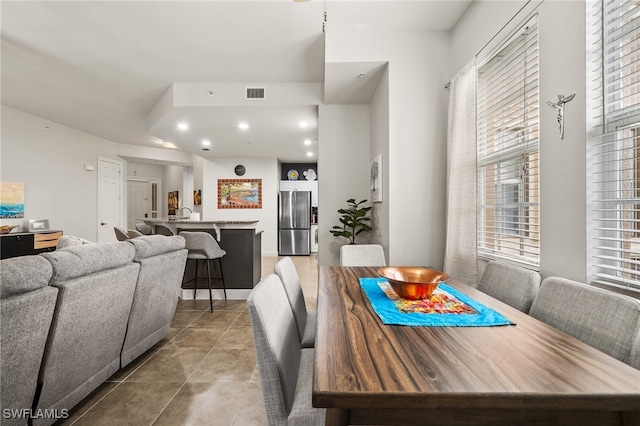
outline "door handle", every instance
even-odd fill
[[[101,222],[101,226],[107,225],[107,223],[105,222]]]

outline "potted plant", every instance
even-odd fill
[[[348,206],[347,208],[339,209],[338,211],[341,215],[340,219],[341,225],[334,225],[330,232],[337,237],[341,236],[349,239],[349,244],[356,244],[355,240],[356,236],[364,232],[371,232],[371,227],[367,224],[371,219],[366,215],[373,207],[362,207],[360,206],[368,201],[366,199],[356,203],[355,199],[352,198],[347,200]]]

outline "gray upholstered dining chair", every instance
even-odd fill
[[[152,227],[144,223],[136,223],[135,226],[137,231],[143,234],[144,235],[150,235],[154,234]]]
[[[115,225],[114,229],[116,237],[118,241],[125,241],[130,238],[127,232],[127,231],[120,227],[116,226]]]
[[[343,245],[340,249],[340,266],[386,266],[386,262],[384,250],[382,246],[377,244],[352,244],[350,245]]]
[[[251,323],[260,378],[268,425],[273,426],[288,425],[311,426],[325,424],[326,410],[312,407],[312,396],[314,349],[300,347],[295,321],[283,285],[277,275],[271,274],[262,278],[248,296],[247,305]]]
[[[491,261],[487,265],[483,273],[477,288],[481,291],[525,313],[528,313],[539,289],[541,279],[539,273],[534,271],[513,265],[496,261]]]
[[[196,260],[195,270],[194,287],[194,301],[198,287],[198,268],[200,260],[205,260],[207,267],[208,286],[210,303],[210,311],[213,312],[212,280],[221,282],[223,289],[225,301],[227,300],[226,285],[225,285],[222,262],[222,258],[226,255],[226,251],[221,248],[211,233],[205,232],[183,231],[178,234],[186,239],[186,248],[188,251],[187,260]],[[219,268],[220,275],[216,277],[211,276],[210,260],[217,260]]]
[[[529,313],[533,317],[542,321],[635,368],[640,370],[640,301],[623,295],[567,279],[555,277],[548,277],[542,283]]]
[[[283,285],[294,316],[295,321],[301,347],[305,348],[314,347],[315,341],[316,311],[307,311],[307,310],[298,274],[294,264],[290,257],[285,257],[276,263],[274,270],[275,274],[278,275]]]

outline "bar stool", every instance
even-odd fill
[[[114,229],[116,237],[118,241],[125,241],[130,238],[127,232],[127,231],[120,227],[116,226],[115,225]]]
[[[221,249],[214,237],[209,232],[201,232],[183,231],[178,234],[186,239],[186,247],[188,251],[187,260],[196,260],[194,284],[194,301],[196,296],[196,292],[198,287],[198,272],[199,260],[206,260],[207,266],[209,295],[210,301],[210,309],[213,313],[212,279],[222,283],[225,300],[227,300],[226,288],[224,280],[222,264],[222,257],[226,256],[226,251]],[[220,277],[211,277],[210,260],[218,259],[220,271]]]
[[[152,235],[153,233],[153,229],[148,225],[144,223],[136,223],[135,226],[137,231],[143,234],[144,235]]]

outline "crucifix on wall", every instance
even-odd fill
[[[547,101],[547,105],[551,107],[556,108],[556,117],[559,127],[559,135],[560,139],[564,139],[564,108],[565,104],[573,99],[576,93],[566,96],[559,94],[558,97],[558,101],[556,102]]]

